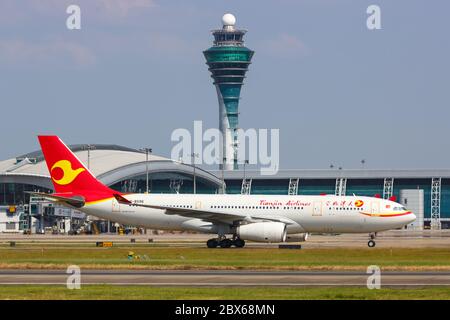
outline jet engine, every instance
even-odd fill
[[[309,234],[307,233],[300,233],[298,234],[288,234],[286,238],[286,242],[304,242],[308,240],[309,236]]]
[[[259,242],[285,242],[286,240],[287,233],[285,224],[280,222],[258,222],[249,224],[241,225],[237,227],[237,234],[241,240],[249,240]]]

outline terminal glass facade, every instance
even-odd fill
[[[16,205],[25,204],[29,203],[30,195],[25,192],[28,191],[51,192],[51,190],[43,187],[28,184],[12,183],[0,183],[0,205]]]
[[[174,172],[159,173],[149,173],[149,193],[193,193],[194,187],[194,181],[193,176]],[[126,193],[142,193],[146,192],[146,174],[141,175],[126,179],[112,185],[111,188],[118,191]],[[217,186],[208,181],[198,177],[196,177],[196,192],[199,194],[210,194],[217,193]]]

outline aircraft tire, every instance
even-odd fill
[[[233,245],[238,248],[243,248],[245,245],[245,241],[241,239],[237,238],[239,239],[234,240]]]
[[[368,245],[369,248],[372,248],[376,246],[376,245],[375,241],[371,240],[369,240]]]
[[[232,245],[232,241],[229,239],[224,239],[219,242],[219,246],[222,248],[230,248]]]
[[[217,248],[217,247],[219,244],[219,242],[215,239],[209,239],[207,242],[207,247],[210,248]]]

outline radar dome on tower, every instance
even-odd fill
[[[223,26],[225,27],[229,26],[232,27],[235,25],[236,21],[236,19],[234,15],[230,13],[227,13],[223,15],[222,20]]]

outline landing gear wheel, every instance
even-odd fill
[[[368,247],[372,248],[375,247],[376,244],[375,241],[371,240],[369,240],[368,245]]]
[[[232,240],[228,239],[225,239],[221,240],[219,244],[221,248],[229,248],[231,247],[233,243],[232,244]]]
[[[245,241],[241,239],[237,238],[239,239],[234,240],[234,243],[233,243],[235,247],[239,248],[243,248],[245,245]]]
[[[217,247],[219,244],[219,242],[215,239],[211,239],[207,241],[207,247],[210,248],[217,248]]]

